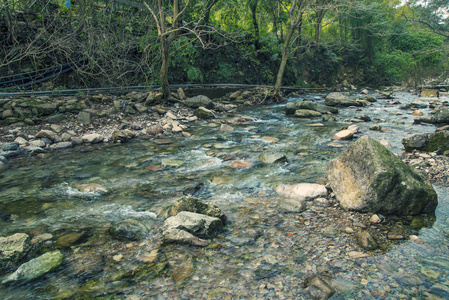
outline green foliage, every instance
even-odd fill
[[[442,48],[444,44],[442,37],[433,34],[425,31],[404,31],[391,36],[389,46],[385,51],[377,52],[372,65],[373,74],[379,74],[376,76],[384,76],[383,81],[380,77],[376,79],[382,83],[386,83],[391,82],[395,83],[402,82],[408,82],[416,85],[420,83],[424,77],[434,75],[442,70],[439,69],[443,64],[443,55]]]

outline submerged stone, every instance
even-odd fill
[[[269,151],[271,152],[266,152],[260,155],[259,158],[260,161],[267,164],[279,163],[283,163],[288,162],[288,160],[285,154],[276,152]]]
[[[368,231],[362,231],[356,235],[356,238],[359,245],[365,250],[374,250],[378,248],[379,246],[375,239],[374,239]]]
[[[12,274],[6,277],[2,282],[2,284],[19,281],[22,282],[26,282],[31,281],[44,275],[52,271],[58,267],[62,262],[65,256],[59,251],[55,251],[46,253],[23,264]]]
[[[115,238],[122,240],[128,240],[135,241],[144,239],[149,233],[149,228],[141,222],[137,220],[133,219],[127,219],[119,223],[113,224],[110,230],[111,235]]]
[[[295,200],[302,201],[311,200],[318,197],[323,197],[327,196],[327,190],[324,185],[305,183],[301,183],[293,185],[281,184],[275,186],[274,189],[278,194],[287,198],[297,199]]]
[[[419,173],[407,165],[399,158],[379,143],[365,135],[352,145],[337,158],[330,161],[327,167],[327,179],[340,204],[344,209],[365,212],[404,215],[414,215],[422,213],[433,213],[438,203],[436,192],[428,181]]]

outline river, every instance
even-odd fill
[[[338,287],[332,299],[434,299],[449,298],[449,203],[447,186],[434,186],[440,198],[434,224],[414,232],[424,244],[401,241],[388,246],[387,250],[374,252],[363,258],[349,258],[347,253],[356,249],[352,235],[343,231],[343,225],[357,229],[356,221],[364,217],[354,213],[345,212],[334,206],[322,207],[311,204],[309,209],[299,214],[285,213],[279,206],[280,197],[272,189],[278,183],[314,183],[325,176],[325,169],[329,160],[338,156],[352,141],[343,141],[341,147],[328,146],[331,136],[348,124],[348,120],[359,114],[367,114],[373,121],[358,123],[360,136],[367,134],[375,139],[388,141],[393,152],[400,154],[402,150],[401,138],[417,133],[432,132],[436,129],[430,125],[413,125],[412,111],[399,108],[415,100],[415,95],[397,91],[396,98],[401,104],[389,104],[387,100],[381,100],[366,108],[343,108],[338,115],[341,119],[318,126],[321,119],[298,119],[285,116],[283,104],[239,109],[217,120],[200,121],[188,127],[192,137],[172,136],[167,143],[143,140],[88,149],[77,148],[52,152],[49,156],[13,160],[0,174],[0,210],[13,216],[12,220],[0,221],[0,237],[22,232],[35,236],[49,233],[53,236],[46,245],[52,250],[57,239],[69,233],[84,233],[84,241],[62,250],[66,259],[57,270],[31,283],[0,287],[1,299],[210,299],[310,299],[303,282],[316,274],[325,274]],[[224,231],[206,248],[176,245],[160,246],[160,228],[165,218],[164,212],[169,205],[187,193],[220,207],[230,219]],[[136,242],[115,240],[107,233],[110,225],[130,218],[139,220],[154,229],[146,239]],[[285,153],[288,163],[265,165],[257,158],[267,150]],[[107,189],[105,193],[79,192],[76,184],[96,183]],[[252,167],[244,169],[230,169],[230,164],[237,160],[249,161]],[[312,94],[300,98],[324,103],[324,95]],[[160,163],[172,159],[179,163],[178,167],[160,168]],[[220,123],[229,123],[234,129],[229,132],[220,132]],[[368,130],[375,123],[392,131],[386,132]],[[432,109],[420,109],[428,116]],[[293,97],[287,101],[300,101]]]

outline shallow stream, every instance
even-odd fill
[[[78,148],[54,152],[46,158],[35,157],[15,160],[0,175],[0,211],[13,215],[13,220],[0,221],[0,237],[24,231],[32,236],[50,232],[55,240],[68,233],[86,233],[83,243],[62,250],[66,256],[64,263],[53,273],[26,285],[0,286],[0,299],[89,299],[97,297],[109,299],[308,299],[303,284],[305,279],[317,274],[328,274],[339,288],[332,299],[426,299],[432,295],[445,299],[449,298],[449,200],[447,187],[435,186],[439,196],[435,223],[414,233],[425,243],[420,245],[407,241],[396,242],[386,253],[372,253],[366,258],[348,258],[347,253],[356,249],[347,233],[342,231],[342,226],[356,227],[357,216],[334,207],[326,208],[314,207],[300,214],[283,213],[278,206],[279,196],[272,190],[275,183],[314,183],[325,176],[326,163],[341,153],[350,142],[342,142],[343,147],[328,146],[332,135],[348,125],[346,121],[358,114],[367,114],[373,121],[359,124],[361,135],[367,134],[378,140],[387,140],[395,153],[402,153],[401,138],[417,133],[434,132],[434,125],[413,125],[412,110],[401,110],[400,106],[415,100],[416,96],[398,91],[396,98],[402,105],[389,105],[387,100],[380,100],[368,108],[341,108],[336,122],[327,122],[322,126],[311,126],[322,119],[298,119],[284,115],[284,104],[242,109],[219,120],[189,124],[190,138],[175,135],[163,144],[150,140],[86,149]],[[159,229],[165,219],[164,210],[177,199],[189,194],[218,206],[228,215],[229,223],[208,248],[172,245],[161,249]],[[108,233],[109,225],[134,217],[154,228],[154,234],[139,242],[125,242],[112,239]],[[268,150],[287,154],[288,163],[268,165],[259,162],[259,155]],[[94,182],[108,189],[107,193],[79,192],[75,185]],[[230,164],[237,160],[249,161],[253,167],[245,169],[231,169]],[[181,166],[160,168],[160,164],[168,159],[176,160]],[[230,119],[233,132],[219,132],[220,125]],[[324,103],[322,95],[306,95],[304,99]],[[368,130],[375,123],[392,131],[386,132]],[[336,229],[336,234],[325,234],[325,228]],[[427,116],[431,109],[421,109]],[[274,142],[266,136],[280,139]]]

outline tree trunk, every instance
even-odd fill
[[[290,19],[290,24],[291,24],[284,42],[283,48],[283,52],[280,66],[278,72],[276,82],[274,88],[274,97],[279,97],[282,84],[283,77],[289,56],[289,52],[290,44],[292,37],[296,29],[301,33],[303,12],[302,11],[302,5],[299,5],[297,18],[295,21],[291,15]]]
[[[254,0],[250,2],[250,7],[252,15],[252,20],[254,29],[254,33],[255,37],[254,38],[254,45],[257,50],[260,49],[260,42],[259,44],[260,36],[260,32],[258,23],[257,18],[257,10],[258,0]]]
[[[169,51],[169,44],[165,36],[161,37],[161,47],[162,61],[161,68],[160,72],[161,86],[163,97],[164,99],[168,99],[170,95],[170,90],[168,78],[168,71],[170,54]]]
[[[318,47],[321,36],[322,26],[322,21],[326,12],[324,9],[317,12],[315,28],[315,43],[317,47]]]
[[[285,39],[283,47],[283,52],[280,66],[277,75],[276,83],[274,87],[274,93],[275,95],[279,95],[281,89],[283,77],[287,63],[288,59],[289,45],[294,32],[296,28],[292,27],[290,27],[290,28]]]

